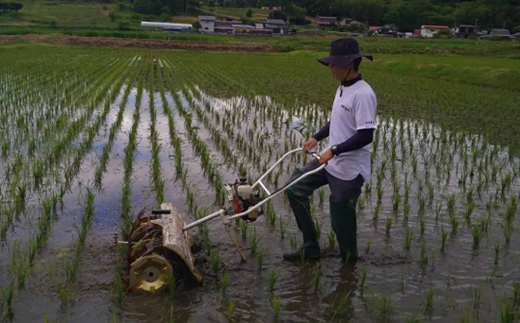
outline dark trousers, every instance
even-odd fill
[[[357,245],[356,203],[361,193],[361,189],[364,181],[360,174],[353,181],[344,181],[333,176],[324,169],[319,172],[305,178],[287,190],[286,193],[293,211],[299,228],[303,235],[305,251],[312,252],[319,251],[319,244],[317,240],[317,234],[314,222],[311,215],[309,198],[315,190],[324,185],[328,184],[331,191],[330,200],[330,212],[332,228],[336,235],[341,254],[344,261],[349,254],[349,260],[356,260],[358,255]],[[317,168],[319,164],[317,160],[313,160],[302,168],[296,168],[291,177],[291,181],[305,173]]]

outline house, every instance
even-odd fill
[[[457,25],[453,30],[453,32],[456,38],[467,38],[470,36],[475,36],[478,29],[478,26],[474,25]]]
[[[318,26],[321,27],[329,27],[334,25],[338,25],[339,22],[336,17],[329,17],[319,16],[318,19]]]
[[[342,26],[346,26],[350,28],[356,28],[362,30],[366,29],[366,28],[365,24],[359,21],[348,18],[344,18],[346,19],[342,19],[340,23]]]
[[[264,6],[260,8],[263,10],[280,11],[282,11],[282,7],[280,6]]]
[[[436,34],[441,31],[446,31],[444,30],[450,31],[450,29],[448,26],[438,25],[422,25],[421,28],[421,36],[427,38],[433,38],[435,34]]]
[[[500,39],[507,40],[514,39],[514,38],[510,33],[508,29],[491,29],[491,31],[487,34],[480,37],[478,38],[481,39],[488,39],[492,37],[496,38],[497,37],[502,38]]]
[[[514,34],[511,36],[515,39],[520,40],[520,32],[518,32]]]
[[[239,25],[242,23],[239,21],[231,20],[227,20],[225,21],[215,21],[215,25],[214,29],[216,33],[233,33],[233,25]]]
[[[415,37],[419,37],[421,34],[421,30],[419,29],[414,29],[413,36]]]
[[[234,25],[233,26],[233,34],[237,35],[258,36],[272,36],[273,34],[273,30],[264,28],[262,24],[258,29],[257,26],[240,24],[236,24]]]
[[[399,29],[398,28],[398,27],[392,24],[388,24],[379,28],[378,35],[382,36],[391,37],[397,37]]]
[[[284,34],[285,30],[287,29],[287,25],[283,19],[267,19],[264,23],[264,28],[273,30],[273,33],[278,34]]]
[[[200,25],[201,25],[200,32],[203,33],[213,33],[215,30],[215,26],[216,18],[213,16],[198,16]]]
[[[374,35],[378,35],[379,32],[381,28],[381,26],[369,26],[368,31],[373,33]]]

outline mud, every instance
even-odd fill
[[[237,43],[185,41],[163,40],[139,39],[127,39],[103,37],[82,37],[78,36],[54,34],[48,35],[29,34],[27,35],[0,35],[0,45],[20,43],[43,43],[63,45],[71,45],[85,47],[114,48],[131,48],[154,49],[177,49],[197,51],[223,51],[246,52],[273,52],[274,48],[270,44],[256,43]]]

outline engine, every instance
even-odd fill
[[[228,199],[231,203],[235,214],[237,214],[248,210],[261,201],[260,195],[258,191],[253,191],[251,184],[249,184],[246,178],[241,178],[234,183],[225,185],[225,188],[227,192]],[[243,216],[242,219],[243,220],[250,222],[256,221],[257,217],[263,214],[263,209],[260,207],[248,214]]]

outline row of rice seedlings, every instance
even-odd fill
[[[223,205],[225,201],[224,181],[218,171],[215,163],[211,160],[209,151],[206,144],[198,135],[196,129],[192,124],[192,116],[184,108],[178,94],[173,92],[171,92],[180,115],[183,116],[187,132],[188,138],[192,142],[192,147],[197,155],[199,156],[204,173],[209,182],[215,190],[217,204]],[[173,85],[171,76],[166,73],[168,77],[166,79],[167,84],[172,88],[176,88]]]
[[[151,143],[151,157],[152,155],[151,171],[152,185],[153,185],[156,197],[156,204],[159,205],[163,202],[164,198],[164,187],[165,183],[161,176],[161,170],[160,159],[159,154],[161,149],[156,128],[156,113],[154,99],[154,78],[152,74],[155,70],[150,67],[150,71],[148,75],[148,79],[149,105],[151,120],[150,125],[150,129],[149,140]]]
[[[81,224],[78,230],[78,235],[76,239],[74,239],[75,243],[73,248],[74,254],[72,258],[65,258],[64,263],[65,281],[58,285],[58,293],[62,308],[66,307],[73,298],[74,294],[74,287],[77,279],[81,261],[81,257],[85,242],[88,230],[94,216],[94,206],[95,196],[90,189],[87,189],[86,194],[86,201],[85,210],[81,217],[80,222]]]
[[[135,152],[137,148],[137,132],[140,120],[140,114],[141,102],[143,91],[143,84],[144,78],[143,74],[140,74],[138,81],[135,110],[133,114],[133,119],[127,145],[124,149],[124,174],[121,201],[121,214],[122,220],[121,229],[121,233],[124,238],[127,235],[131,227],[132,218],[131,217],[131,202],[130,198],[131,194],[131,185]]]
[[[41,216],[38,225],[38,231],[35,239],[30,239],[28,242],[28,247],[27,256],[29,260],[28,264],[25,268],[20,267],[17,271],[19,281],[18,286],[19,288],[23,287],[26,275],[33,263],[36,254],[36,250],[41,249],[48,237],[51,220],[51,216],[56,213],[56,205],[58,201],[58,196],[54,195],[49,199],[44,201],[43,206],[44,216]],[[91,127],[88,136],[75,152],[77,156],[67,170],[67,171],[71,171],[75,174],[79,168],[81,161],[86,153],[91,148],[95,134],[108,113],[109,105],[105,105],[105,109],[104,112]],[[71,262],[66,268],[67,277],[71,280],[75,278],[75,273],[77,270],[79,264],[79,260]],[[80,239],[81,245],[84,241],[86,230],[86,226],[83,224],[86,218],[82,218],[82,230],[80,233]],[[68,186],[69,182],[65,182],[64,185]],[[79,254],[76,253],[78,260]]]
[[[80,145],[75,150],[71,151],[79,156],[86,153],[90,148],[96,129],[99,129],[102,121],[102,115],[101,117],[97,118],[94,124],[89,129],[89,139]],[[18,189],[18,193],[16,201],[16,207],[20,210],[25,208],[25,201],[27,193],[28,184],[24,184],[21,188]],[[41,173],[37,178],[43,179],[43,173],[49,166],[50,160],[45,161],[45,158],[57,154],[56,150],[49,155],[45,155],[40,159],[36,159],[36,162],[41,161],[43,163],[38,163]],[[73,128],[78,131],[73,134],[69,132],[70,136],[67,136],[65,140],[61,142],[60,147],[64,147],[73,140],[80,130],[81,130],[80,123],[77,123],[78,127]],[[69,182],[73,174],[71,166],[70,168],[66,168],[65,175],[68,175],[67,182]],[[119,71],[111,71],[111,76],[108,81],[109,82],[119,76]],[[5,221],[3,226],[0,231],[4,233],[12,221]],[[106,83],[102,83],[107,88],[113,85]],[[76,159],[75,164],[77,165],[81,162]],[[97,102],[101,101],[104,98],[99,98]],[[52,171],[49,175],[54,175]],[[107,112],[106,106],[104,111]],[[57,155],[61,157],[61,153]],[[92,106],[96,106],[93,103]],[[105,112],[103,116],[106,116]]]
[[[25,133],[18,133],[17,139],[23,136],[24,140],[16,140],[13,148],[18,151],[22,151],[20,144],[25,141],[27,144],[26,156],[30,161],[42,147],[35,142],[45,142],[52,141],[52,137],[60,130],[61,121],[69,117],[71,111],[76,110],[76,102],[83,97],[88,91],[88,86],[77,86],[85,84],[86,80],[92,81],[92,79],[97,80],[99,76],[99,72],[104,72],[111,71],[104,66],[97,64],[97,68],[88,64],[85,64],[81,77],[72,81],[63,79],[60,74],[54,76],[53,82],[64,82],[59,90],[65,95],[58,95],[50,96],[44,95],[55,92],[50,89],[44,84],[32,83],[30,88],[40,92],[38,94],[40,100],[40,104],[36,105],[18,102],[17,106],[25,107],[26,114],[17,116],[17,114],[24,109],[17,109],[8,114],[13,118],[17,118],[18,128],[20,130],[24,129]],[[9,142],[7,141],[2,144],[2,153],[6,158],[8,152],[11,148]],[[50,109],[41,109],[42,103],[46,104],[51,100],[57,100],[61,100],[54,103]],[[75,102],[69,102],[70,108],[67,107],[67,102],[73,98]],[[7,93],[12,93],[13,88],[9,88]],[[24,97],[28,98],[28,93],[24,93]],[[19,124],[18,120],[22,120],[23,124]],[[85,90],[82,94],[78,89]],[[49,117],[49,112],[52,112],[52,117]],[[5,124],[11,123],[6,120]],[[17,146],[16,141],[19,143]]]
[[[94,175],[94,182],[96,187],[100,188],[102,183],[103,178],[103,174],[105,173],[110,156],[110,151],[111,151],[117,135],[121,127],[125,111],[129,96],[132,90],[131,84],[133,84],[136,74],[139,74],[139,70],[134,74],[129,77],[129,81],[125,90],[115,122],[111,126],[109,131],[108,140],[104,146],[100,157],[100,161]]]

